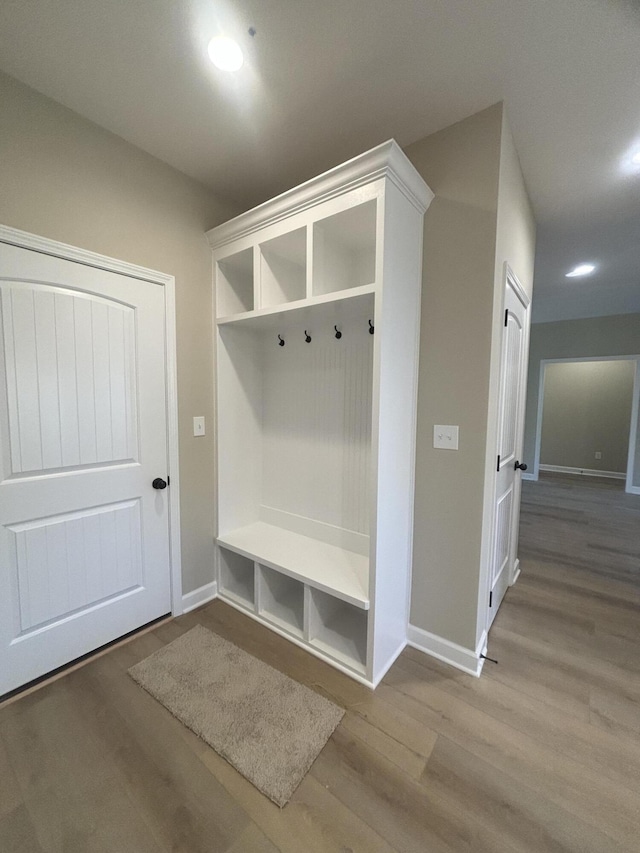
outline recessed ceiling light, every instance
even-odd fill
[[[578,277],[587,275],[591,273],[595,270],[595,265],[586,263],[588,264],[581,264],[577,266],[572,270],[566,274],[566,277]]]
[[[237,42],[227,37],[213,37],[209,43],[208,48],[208,53],[211,60],[216,67],[225,71],[237,71],[242,67],[244,60],[242,50]]]

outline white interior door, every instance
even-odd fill
[[[167,491],[152,488],[154,478],[167,478],[167,440],[164,287],[0,242],[0,467],[0,694],[6,693],[170,611],[169,511]]]
[[[521,471],[527,469],[520,457],[523,441],[529,321],[528,297],[511,273],[507,271],[505,290],[504,319],[500,374],[500,393],[498,435],[497,478],[495,496],[493,545],[487,627],[491,625],[507,588],[514,576],[517,557],[518,528],[520,511]]]

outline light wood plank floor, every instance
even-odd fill
[[[40,689],[0,708],[0,852],[5,853],[144,853],[219,851],[229,853],[322,853],[505,851],[608,853],[640,850],[640,588],[637,583],[640,498],[629,501],[616,490],[563,481],[525,484],[522,527],[522,577],[507,595],[490,636],[490,653],[500,664],[486,664],[482,679],[475,679],[407,649],[374,694],[219,602],[145,633]],[[276,807],[128,678],[126,668],[199,622],[348,708],[345,718],[284,811]]]

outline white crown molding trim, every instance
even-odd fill
[[[207,232],[207,237],[212,248],[219,248],[230,242],[246,236],[259,229],[277,222],[337,196],[342,195],[374,180],[387,177],[422,214],[429,207],[434,195],[397,143],[392,139],[258,206]]]
[[[539,470],[545,472],[565,473],[568,474],[624,480],[626,479],[626,472],[621,472],[605,471],[594,469],[588,469],[564,466],[540,464]]]
[[[57,241],[52,240],[7,226],[0,225],[0,241],[23,248],[30,249],[48,255],[78,262],[82,264],[154,283],[165,285],[176,282],[173,276],[107,256]]]
[[[486,631],[482,636],[477,650],[473,651],[415,626],[408,625],[408,645],[443,662],[451,665],[460,670],[475,677],[479,677],[483,667],[484,661],[480,656],[486,647]]]
[[[212,581],[182,596],[182,613],[185,614],[209,602],[218,597],[217,581]]]

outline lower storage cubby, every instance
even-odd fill
[[[219,576],[220,590],[222,594],[233,601],[253,611],[255,603],[255,566],[253,561],[232,551],[221,548],[219,549],[220,571]]]
[[[309,644],[338,661],[361,673],[366,670],[368,612],[342,601],[316,589],[311,589],[310,593]]]
[[[259,614],[265,619],[292,634],[298,637],[303,637],[304,617],[304,585],[298,581],[264,566],[259,566],[258,581],[260,585],[259,602]]]

